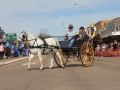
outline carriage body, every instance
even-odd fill
[[[82,40],[79,41],[79,44],[76,44],[76,39],[74,42],[72,47],[69,47],[69,42],[71,41],[67,40],[59,40],[60,48],[64,57],[65,57],[63,62],[65,63],[63,64],[66,64],[68,60],[70,53],[75,54],[77,54],[78,59],[81,60],[82,64],[86,67],[90,66],[92,64],[94,57],[94,52],[93,45],[89,40],[89,36],[86,34],[85,34]],[[57,57],[56,58],[56,54],[54,57],[55,59],[55,63],[56,61],[57,65],[61,66]]]

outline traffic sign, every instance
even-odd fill
[[[15,33],[7,33],[9,34],[5,34],[6,40],[10,40],[10,41],[18,39],[17,38],[17,34]]]

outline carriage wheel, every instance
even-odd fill
[[[94,53],[93,44],[87,41],[88,42],[83,43],[82,47],[81,48],[80,56],[82,64],[86,67],[89,67],[92,63],[94,59]]]
[[[61,57],[64,65],[66,65],[66,64],[68,60],[68,54],[67,56],[64,52],[63,54],[61,50],[59,50],[60,52]],[[55,54],[57,53],[54,53],[54,57],[55,61],[58,66],[62,67],[59,59],[57,55]]]

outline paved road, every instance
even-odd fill
[[[70,59],[70,62],[68,62],[65,68],[59,68],[55,63],[54,65],[54,69],[48,69],[48,67],[49,61],[48,56],[43,56],[44,61],[43,62],[44,66],[44,70],[40,71],[39,68],[39,64],[38,59],[36,56],[34,59],[31,66],[33,70],[29,71],[27,69],[27,65],[28,59],[27,59],[10,64],[2,66],[0,66],[0,90],[120,90],[120,59],[109,58],[101,57],[100,58],[98,57],[95,58],[95,62],[89,67],[86,67],[82,66],[81,62]]]

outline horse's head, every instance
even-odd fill
[[[94,44],[102,44],[103,42],[101,37],[100,34],[96,34],[98,35],[94,36],[93,41]]]
[[[26,31],[24,30],[22,30],[20,35],[19,38],[23,41],[27,40],[28,35]]]

